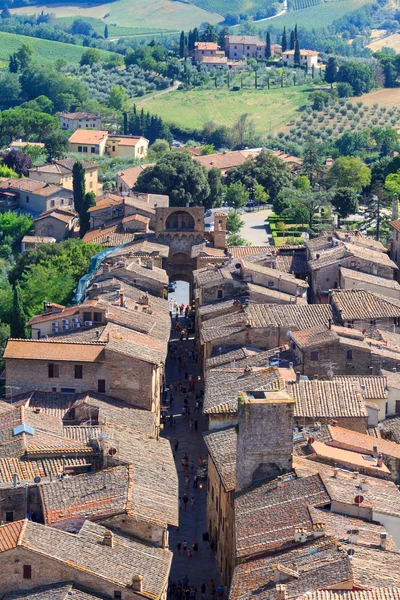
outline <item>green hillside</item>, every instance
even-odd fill
[[[35,61],[39,64],[45,64],[52,63],[59,58],[65,59],[70,64],[79,63],[81,57],[87,48],[80,46],[42,39],[4,32],[0,32],[0,60],[4,61],[8,61],[10,54],[16,52],[23,43],[28,43],[34,50],[34,55]],[[101,51],[105,58],[113,53],[105,51]]]

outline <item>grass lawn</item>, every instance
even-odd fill
[[[233,92],[226,89],[218,90],[196,90],[172,92],[146,102],[144,106],[145,110],[160,116],[169,123],[192,128],[201,128],[208,121],[212,121],[219,125],[232,126],[241,114],[247,113],[254,123],[256,132],[263,134],[277,131],[296,116],[298,109],[305,104],[311,86],[306,85],[266,90],[242,90]]]
[[[337,0],[325,2],[303,9],[288,12],[283,15],[273,19],[261,22],[257,24],[260,29],[264,29],[271,25],[278,28],[293,28],[296,24],[300,27],[311,28],[317,29],[318,28],[326,27],[336,20],[342,18],[345,14],[358,9],[364,5],[371,3],[371,0]]]
[[[192,4],[169,0],[117,0],[109,3],[97,3],[55,4],[45,4],[12,9],[11,13],[24,14],[40,13],[43,9],[45,13],[53,13],[58,17],[93,17],[97,19],[102,19],[104,23],[131,28],[149,29],[180,30],[187,30],[207,21],[214,24],[223,20],[221,15],[208,12]]]
[[[23,43],[28,43],[34,50],[34,58],[40,64],[54,63],[56,59],[61,58],[65,59],[69,64],[79,63],[81,57],[87,48],[81,46],[20,35],[3,32],[0,32],[0,61],[8,61],[10,54],[16,52]],[[112,53],[105,51],[101,51],[104,57],[112,55]]]
[[[180,33],[179,30],[175,29],[168,30],[151,27],[128,27],[112,24],[108,22],[109,38],[120,37],[128,37],[147,36],[169,33]],[[97,34],[102,35],[104,34],[105,21],[92,17],[87,17],[86,20],[90,23]],[[76,17],[69,16],[71,17],[61,17],[57,19],[57,23],[63,26],[70,27]]]

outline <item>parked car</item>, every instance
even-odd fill
[[[253,199],[251,199],[246,203],[245,207],[248,208],[255,208],[257,206],[257,202]]]
[[[211,209],[207,209],[204,214],[205,217],[211,217],[212,215],[213,214]]]
[[[168,284],[168,288],[167,289],[168,293],[172,293],[175,292],[176,288],[176,282],[172,282]]]

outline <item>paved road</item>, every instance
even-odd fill
[[[207,430],[207,418],[200,413],[194,413],[195,405],[195,393],[189,394],[189,407],[193,418],[197,420],[198,430],[190,430],[189,420],[182,417],[183,393],[173,391],[173,408],[167,412],[174,415],[174,424],[172,428],[168,420],[162,435],[173,442],[176,438],[179,442],[179,447],[175,457],[179,481],[179,495],[181,499],[186,492],[189,500],[186,510],[181,507],[179,529],[173,528],[170,532],[170,549],[174,553],[170,576],[172,581],[176,582],[186,576],[189,578],[189,585],[197,586],[197,598],[200,598],[200,587],[204,581],[207,588],[206,600],[210,599],[209,586],[210,580],[213,579],[217,588],[221,581],[214,554],[210,550],[208,542],[203,541],[203,534],[206,530],[206,501],[207,485],[206,481],[200,481],[197,488],[193,489],[193,476],[190,465],[188,471],[190,482],[185,482],[186,473],[180,464],[186,452],[189,460],[194,462],[194,472],[196,472],[199,457],[206,458],[206,449],[201,433]],[[200,371],[197,364],[191,360],[187,359],[186,365],[180,369],[177,359],[173,357],[170,349],[167,360],[166,369],[167,383],[170,384],[181,379],[183,384],[187,384],[185,377],[185,372],[192,373],[196,382],[195,392],[199,392],[202,387],[202,381],[198,379]],[[182,550],[178,552],[177,543],[186,541],[192,552],[193,557],[189,558]],[[183,343],[182,351],[184,355],[193,349],[194,343],[194,337]],[[198,543],[198,553],[193,552],[192,545],[196,539]],[[196,500],[193,510],[190,505],[192,496]],[[175,334],[171,338],[173,344],[177,342]],[[186,319],[180,319],[183,326]]]
[[[143,99],[135,102],[136,106],[142,105],[143,104],[155,98],[160,96],[177,90],[181,82],[179,81],[175,81],[173,86],[172,86],[168,88],[150,95]]]
[[[240,233],[242,237],[251,243],[251,245],[271,245],[271,238],[268,237],[268,226],[265,221],[272,212],[270,209],[261,209],[263,210],[247,212],[241,215],[241,216],[246,223]]]

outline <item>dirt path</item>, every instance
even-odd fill
[[[170,87],[166,89],[155,93],[150,95],[143,99],[136,102],[135,101],[136,106],[138,106],[142,105],[148,101],[163,95],[177,90],[181,82],[179,81],[175,81],[173,86]]]

